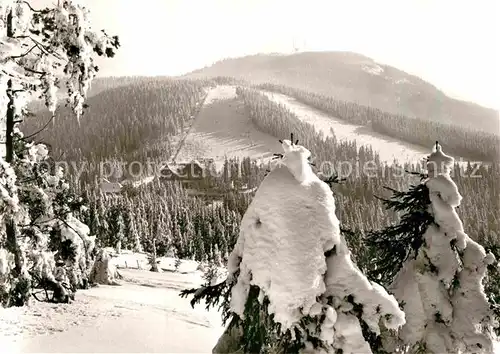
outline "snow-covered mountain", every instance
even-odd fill
[[[185,76],[190,78],[226,76],[248,81],[255,84],[272,83],[321,94],[350,102],[354,102],[380,109],[387,112],[402,114],[411,117],[417,117],[434,121],[452,123],[471,128],[490,132],[499,130],[498,112],[473,103],[457,100],[448,96],[436,87],[420,78],[390,66],[379,63],[368,57],[353,52],[304,52],[287,55],[273,55],[261,54],[222,60],[208,67],[191,72]]]

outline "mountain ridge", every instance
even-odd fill
[[[352,52],[302,52],[287,55],[259,54],[221,60],[208,67],[195,70],[178,78],[208,78],[218,76],[232,77],[254,84],[270,83],[283,85],[365,105],[395,114],[454,124],[470,129],[491,132],[500,130],[500,124],[497,111],[472,102],[460,100],[449,96],[432,84],[417,76],[413,75],[389,65],[380,63],[364,55]]]

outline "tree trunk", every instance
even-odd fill
[[[7,109],[6,124],[6,152],[5,161],[10,164],[12,164],[14,159],[14,144],[13,137],[15,121],[15,113],[13,87],[12,80],[9,78],[7,85],[7,94],[9,101]],[[12,215],[7,215],[5,223],[6,223],[7,250],[14,255],[15,266],[13,272],[13,276],[17,278],[21,275],[22,263],[21,251],[17,241],[15,223]],[[14,37],[13,24],[13,17],[12,10],[10,10],[7,16],[7,37],[11,38]]]
[[[212,351],[213,354],[242,354],[245,352],[241,349],[242,345],[242,334],[243,329],[235,323],[231,329],[231,324],[238,320],[235,318],[233,318],[230,325],[226,329],[219,339]]]

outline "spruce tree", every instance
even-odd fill
[[[139,252],[139,253],[143,251],[141,241],[140,235],[137,228],[136,224],[136,220],[137,216],[134,212],[132,207],[129,203],[128,212],[128,223],[127,227],[128,231],[128,235],[129,241],[127,242],[131,245],[131,249],[135,252]]]
[[[122,207],[117,209],[118,213],[117,218],[116,240],[116,244],[115,248],[117,253],[120,254],[122,249],[122,245],[124,241],[125,237],[125,226],[123,218],[123,211]]]
[[[443,153],[441,146],[436,142],[434,149],[427,159],[427,174],[421,174],[421,183],[412,187],[406,192],[393,191],[393,197],[385,202],[386,206],[403,214],[399,223],[369,234],[367,240],[373,251],[371,276],[387,285],[401,303],[408,319],[396,339],[387,336],[385,346],[389,351],[404,350],[410,353],[478,353],[493,354],[492,346],[494,318],[484,291],[483,281],[489,265],[495,261],[493,255],[486,252],[484,248],[465,234],[463,225],[456,212],[462,198],[450,175],[454,162],[453,158]]]
[[[74,204],[74,199],[62,185],[59,171],[45,171],[38,175],[26,177],[30,167],[48,159],[41,145],[21,145],[29,142],[30,138],[19,133],[18,124],[29,115],[25,104],[32,98],[41,98],[53,115],[57,106],[57,91],[62,81],[67,89],[67,100],[78,120],[82,114],[87,90],[98,69],[92,60],[95,55],[112,57],[119,44],[117,37],[110,37],[104,32],[93,32],[88,19],[88,9],[70,0],[61,1],[51,7],[36,10],[26,0],[5,0],[0,6],[0,19],[4,23],[0,28],[0,62],[0,116],[5,118],[1,131],[6,133],[0,151],[0,182],[2,189],[0,204],[3,225],[0,230],[0,248],[5,249],[1,263],[9,264],[8,269],[3,269],[0,278],[7,278],[0,289],[5,305],[21,305],[25,304],[33,287],[41,282],[50,282],[60,295],[63,290],[53,279],[54,257],[47,254],[47,233],[61,234],[60,255],[64,253],[74,287],[81,281],[81,272],[74,267],[75,263],[82,268],[86,262],[80,256],[87,232],[84,226],[72,215],[73,209],[69,207],[65,216],[57,215],[57,205]],[[58,220],[57,224],[31,229],[41,216]],[[35,247],[26,247],[25,242],[34,242]],[[37,256],[29,257],[32,252],[41,251]],[[30,233],[26,234],[26,221],[29,225]],[[53,188],[63,188],[56,192]]]
[[[13,276],[14,265],[9,260],[15,259],[6,252],[2,254],[7,258],[0,261],[7,266],[2,271],[1,277],[7,280],[0,289],[0,300],[3,304],[20,306],[24,305],[36,288],[51,290],[54,294],[47,300],[67,302],[76,289],[87,287],[91,268],[95,241],[95,237],[90,236],[89,228],[76,217],[84,207],[83,198],[79,197],[69,189],[69,185],[64,178],[62,169],[48,162],[48,149],[42,144],[27,143],[23,140],[20,132],[16,131],[14,136],[17,141],[15,148],[16,157],[11,173],[19,178],[19,182],[22,187],[18,190],[15,201],[22,217],[16,219],[16,230],[18,237],[18,246],[22,255],[23,271],[19,277]],[[64,276],[58,276],[62,271]],[[0,243],[2,249],[4,244]]]
[[[183,291],[180,296],[194,295],[192,305],[204,299],[208,307],[217,306],[222,309],[223,320],[230,323],[212,352],[277,353],[319,352],[368,353],[377,351],[380,346],[379,340],[381,331],[398,329],[404,322],[404,313],[400,310],[394,297],[388,295],[380,285],[369,281],[353,263],[346,243],[340,232],[339,222],[335,214],[335,202],[330,188],[313,173],[309,164],[310,151],[290,140],[281,141],[285,153],[278,158],[276,164],[261,184],[241,223],[239,235],[228,262],[228,276],[224,283]]]

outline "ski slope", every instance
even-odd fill
[[[193,159],[214,158],[217,168],[221,167],[225,156],[242,158],[249,157],[266,161],[272,156],[272,152],[279,151],[280,147],[277,139],[256,129],[249,117],[245,113],[243,103],[236,98],[236,86],[218,86],[210,90],[204,104],[194,122],[191,130],[179,151],[176,161],[180,162],[189,161]],[[328,136],[333,130],[338,140],[355,140],[359,146],[370,146],[379,153],[381,161],[391,164],[395,161],[402,163],[407,162],[418,164],[430,153],[428,149],[374,132],[367,127],[351,124],[322,112],[285,95],[267,91],[259,91],[277,103],[282,104],[296,114],[299,119],[314,126],[316,130]],[[460,157],[454,156],[457,162],[466,161]]]
[[[429,149],[403,142],[397,139],[373,132],[369,128],[357,125],[351,124],[322,112],[309,106],[299,102],[293,98],[282,94],[265,91],[260,91],[274,102],[284,105],[291,111],[301,120],[314,126],[318,132],[323,132],[326,136],[330,136],[332,130],[339,141],[350,140],[356,140],[358,148],[363,145],[371,145],[374,151],[379,153],[381,161],[391,164],[396,160],[401,163],[408,162],[416,164],[420,163],[429,153]],[[455,159],[459,162],[459,157]]]
[[[236,96],[236,86],[217,86],[210,91],[188,135],[182,145],[176,158],[176,162],[186,162],[194,159],[213,158],[217,168],[222,167],[225,157],[237,157],[241,159],[245,157],[266,161],[272,157],[272,152],[281,150],[277,138],[257,130],[246,113],[243,104]]]

